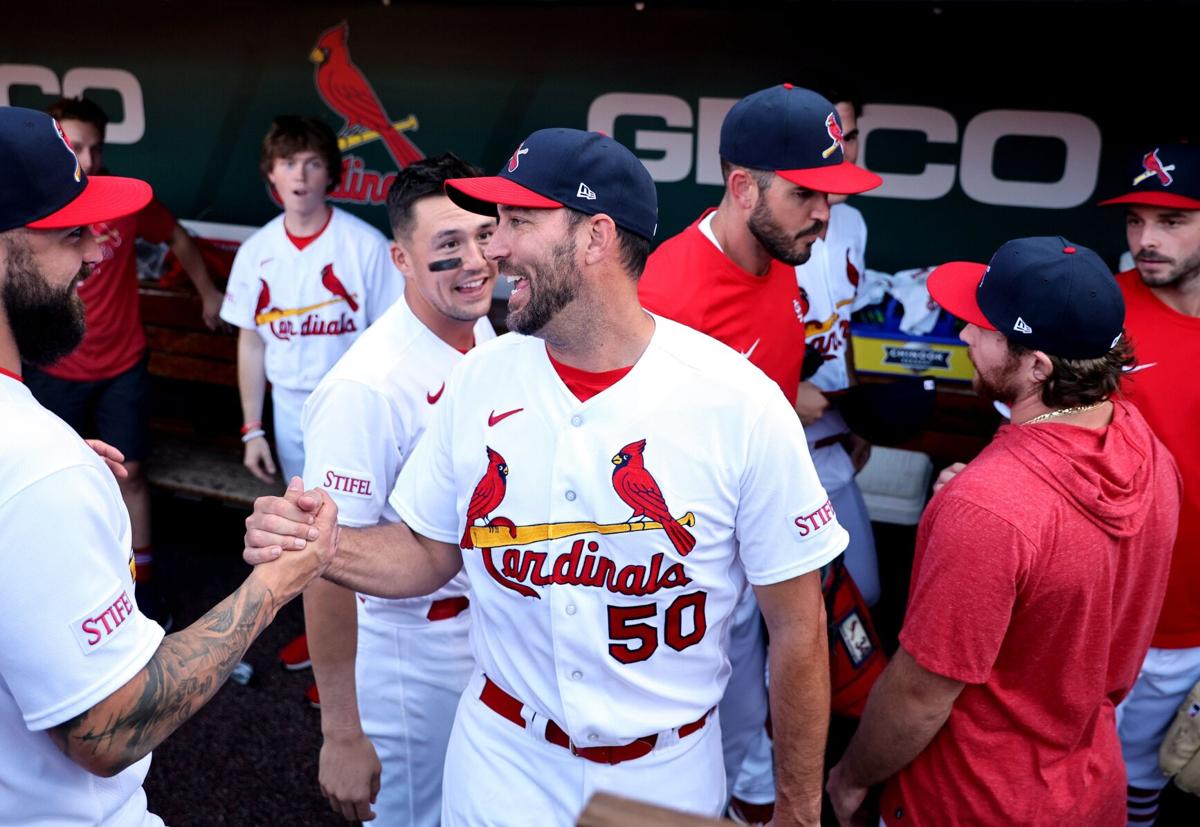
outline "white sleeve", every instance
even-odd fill
[[[337,379],[321,383],[305,402],[301,419],[305,462],[303,476],[306,489],[321,486],[338,506],[340,524],[355,527],[374,526],[380,521],[393,483],[403,460],[400,437],[396,432],[391,406],[383,394],[359,382]]]
[[[796,577],[819,568],[833,559],[845,549],[849,540],[847,532],[838,523],[829,499],[816,474],[799,420],[784,397],[776,393],[769,396],[762,413],[750,434],[747,461],[741,478],[740,497],[735,530],[739,545],[739,553],[749,581],[755,585],[767,585]]]
[[[457,505],[457,490],[454,472],[453,441],[456,378],[460,372],[456,368],[447,382],[445,396],[435,408],[429,425],[400,473],[388,503],[414,532],[434,540],[457,545],[461,539],[461,524],[465,522],[465,513],[460,520]]]
[[[80,464],[60,470],[34,483],[0,507],[0,522],[4,527],[4,610],[0,615],[0,673],[21,710],[25,724],[32,732],[53,727],[90,709],[132,679],[153,656],[163,637],[163,629],[137,611],[129,563],[130,549],[123,547],[119,496],[109,491],[99,469]]]
[[[256,329],[257,325],[255,321],[255,308],[260,287],[254,276],[252,260],[254,255],[252,242],[246,242],[239,248],[234,260],[226,287],[220,313],[221,319],[239,328]]]
[[[364,276],[367,293],[366,311],[369,325],[378,320],[395,301],[403,294],[405,287],[405,278],[392,262],[387,241],[381,235],[377,249],[371,250],[364,256],[363,265],[365,269]]]

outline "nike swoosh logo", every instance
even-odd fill
[[[427,392],[427,402],[431,405],[436,404],[440,398],[445,388],[445,385],[444,381],[436,394],[431,394]]]
[[[749,359],[752,355],[762,339],[758,338],[746,351],[741,352],[741,355],[747,359]]]
[[[498,415],[495,413],[494,408],[489,416],[488,421],[489,428],[490,427],[494,426],[506,418],[524,410],[523,408],[517,408]]]
[[[1153,363],[1140,364],[1133,367],[1125,369],[1125,374],[1130,374],[1156,366],[1158,362],[1151,362]]]

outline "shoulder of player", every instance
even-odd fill
[[[412,358],[421,358],[420,350],[429,333],[410,312],[401,296],[380,318],[361,333],[325,377],[364,382],[368,384],[384,381],[393,374],[403,371]]]
[[[285,238],[283,224],[285,216],[281,213],[245,239],[239,246],[234,259],[243,259],[248,256],[252,257],[265,248],[272,248],[278,243],[280,239]]]
[[[847,230],[860,230],[866,228],[865,220],[860,210],[849,204],[844,202],[830,206],[830,227],[837,223]]]
[[[703,377],[703,381],[710,390],[720,388],[735,391],[747,398],[758,398],[759,394],[779,394],[778,386],[741,354],[718,340],[678,322],[656,315],[657,328],[654,345],[661,357],[674,361],[679,371],[692,372]]]
[[[360,237],[364,240],[378,243],[386,246],[388,242],[386,237],[377,227],[360,218],[335,206],[331,207],[333,214],[330,224],[331,229],[336,227],[336,231],[340,233],[346,233]]]
[[[11,404],[6,400],[0,402],[0,412],[6,427],[0,437],[0,506],[4,505],[8,497],[49,476],[71,468],[92,472],[99,470],[109,473],[95,453],[61,420],[36,404]]]

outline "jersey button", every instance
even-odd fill
[[[571,673],[572,680],[578,681],[583,678],[583,674],[580,670],[576,670]]]
[[[574,501],[576,498],[576,492],[569,490],[565,494],[565,499],[568,501]]]
[[[576,614],[577,609],[574,604],[570,604],[565,607],[565,611],[567,615],[571,615],[572,616]]]
[[[576,415],[571,418],[570,422],[573,426],[578,427],[582,425],[583,421],[582,416]]]
[[[598,734],[594,733],[589,733],[587,736],[588,741],[595,742],[599,740]]]

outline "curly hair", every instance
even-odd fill
[[[1041,387],[1041,400],[1048,408],[1061,408],[1090,405],[1106,400],[1116,392],[1120,385],[1124,373],[1135,364],[1134,344],[1123,329],[1120,336],[1111,349],[1101,357],[1086,359],[1067,359],[1047,354],[1053,368],[1052,374]],[[1009,353],[1015,357],[1020,357],[1031,350],[1007,339]]]
[[[323,121],[314,117],[291,115],[280,115],[275,118],[262,143],[260,162],[260,171],[266,180],[276,159],[288,157],[304,151],[311,151],[321,155],[327,167],[329,180],[325,191],[331,192],[339,185],[342,172],[342,158],[335,132]]]

